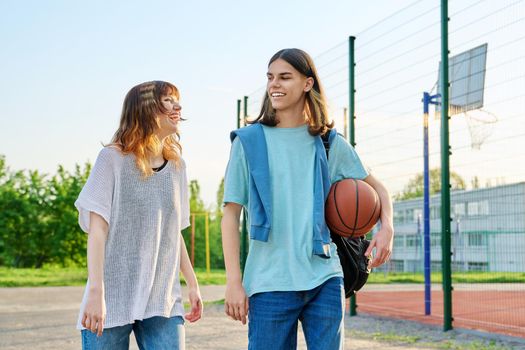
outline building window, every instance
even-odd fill
[[[468,271],[488,271],[488,263],[484,262],[468,262]]]
[[[399,224],[403,222],[403,210],[395,210],[394,213],[394,222]]]
[[[400,235],[394,235],[394,247],[401,248],[405,247],[404,246],[404,236]]]
[[[417,246],[417,235],[407,235],[406,238],[406,247],[413,247]]]
[[[402,260],[391,260],[389,265],[389,271],[394,272],[404,272],[404,261]]]
[[[430,219],[439,219],[441,218],[441,214],[440,210],[441,210],[440,206],[433,206],[435,207],[430,207]]]
[[[433,232],[430,237],[431,239],[431,247],[440,247],[441,245],[441,233],[439,232]]]
[[[468,245],[471,247],[479,247],[486,246],[487,244],[487,236],[481,233],[469,233],[468,236]]]
[[[470,202],[468,203],[467,210],[469,216],[489,215],[489,205],[488,200],[482,200],[484,201]]]
[[[478,202],[472,202],[468,203],[468,215],[471,216],[477,216],[479,212],[479,207]]]
[[[453,212],[455,216],[456,217],[460,216],[464,216],[465,214],[465,203],[455,203],[453,207]]]

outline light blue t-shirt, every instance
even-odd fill
[[[251,239],[243,279],[243,285],[248,296],[261,292],[276,291],[293,291],[313,289],[332,277],[343,276],[335,245],[331,244],[331,259],[325,259],[313,254],[313,219],[315,144],[315,138],[308,133],[308,126],[304,125],[296,128],[280,128],[263,126],[268,152],[268,158],[272,199],[272,226],[267,243]],[[248,208],[249,198],[249,175],[248,164],[240,141],[237,137],[233,142],[228,166],[226,172],[224,190],[224,203],[234,202]],[[353,148],[343,138],[338,135],[332,143],[329,153],[329,175],[332,183],[345,178],[364,179],[368,174]]]

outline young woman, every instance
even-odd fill
[[[225,310],[227,315],[245,324],[249,317],[249,349],[296,349],[298,320],[301,321],[308,349],[343,349],[344,286],[341,266],[324,219],[324,203],[330,184],[344,178],[363,179],[375,188],[379,195],[382,207],[380,230],[373,239],[367,254],[375,250],[372,267],[380,265],[389,259],[393,240],[392,207],[388,192],[382,184],[366,171],[354,149],[332,129],[334,123],[328,118],[325,97],[313,61],[307,53],[298,49],[285,49],[276,53],[269,62],[267,76],[267,87],[261,111],[257,119],[248,127],[232,132],[232,146],[229,163],[226,171],[224,197],[224,214],[222,224],[223,242],[227,279]],[[248,210],[250,236],[249,251],[242,280],[239,261],[239,218],[242,206]],[[330,134],[330,155],[328,164],[320,134]]]
[[[202,302],[197,281],[180,231],[189,226],[189,202],[185,164],[181,157],[181,147],[179,143],[178,123],[182,120],[178,89],[168,82],[153,81],[134,86],[125,97],[119,127],[110,144],[101,150],[87,181],[75,204],[79,212],[79,224],[88,235],[88,278],[77,326],[81,331],[83,349],[129,349],[129,335],[132,330],[141,349],[184,349],[184,317],[191,322],[199,320],[202,314]],[[188,288],[191,311],[184,315],[179,277],[180,270],[184,275]]]

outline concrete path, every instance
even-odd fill
[[[83,287],[36,287],[34,288],[0,288],[0,349],[6,350],[69,349],[81,349],[80,334],[75,328]],[[207,305],[202,319],[194,324],[186,324],[186,339],[187,349],[247,349],[247,327],[226,317],[222,305]],[[379,325],[386,325],[389,321],[363,317],[347,318],[347,325],[345,333],[346,349],[372,349],[397,350],[428,349],[427,344],[415,344],[398,340],[389,342],[373,340],[372,333],[380,331]],[[224,299],[224,286],[202,286],[201,291],[204,302]],[[299,349],[305,349],[304,338],[300,332],[298,339]],[[400,329],[399,321],[394,321],[399,323],[390,326],[396,332]],[[130,349],[137,349],[136,342],[132,340]],[[439,337],[443,332],[436,330]],[[370,335],[361,336],[366,332]]]

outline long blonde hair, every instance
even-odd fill
[[[175,95],[177,99],[181,96],[176,86],[170,83],[162,81],[153,81],[140,84],[132,88],[127,94],[124,100],[122,110],[119,127],[112,138],[111,145],[116,146],[125,154],[134,154],[136,161],[136,165],[145,178],[153,174],[149,160],[149,156],[162,152],[164,158],[168,160],[173,160],[177,166],[179,166],[182,152],[182,148],[179,142],[180,136],[178,132],[173,135],[168,136],[162,143],[155,133],[159,126],[156,118],[158,114],[163,114],[168,113],[162,105],[161,101],[161,97]]]
[[[274,54],[267,65],[269,66],[278,59],[282,59],[288,63],[304,76],[313,78],[314,82],[312,89],[305,93],[305,112],[308,118],[309,129],[309,133],[314,136],[325,133],[334,127],[334,123],[330,119],[328,115],[326,98],[316,69],[312,59],[307,53],[302,50],[293,48],[283,49]],[[249,123],[254,123],[259,122],[265,125],[272,126],[276,126],[279,122],[276,116],[267,91],[266,90],[260,112],[258,117]]]

